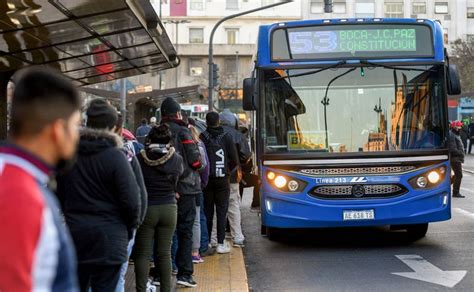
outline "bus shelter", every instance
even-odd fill
[[[32,65],[49,66],[59,70],[77,86],[84,86],[140,74],[150,73],[179,66],[179,59],[162,23],[149,0],[2,0],[0,4],[0,139],[7,137],[7,85],[16,70]]]

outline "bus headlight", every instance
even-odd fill
[[[445,166],[441,166],[441,167],[428,171],[409,180],[410,185],[414,188],[416,189],[425,188],[432,188],[436,186],[441,183],[444,179],[446,174],[446,168]]]
[[[431,184],[435,184],[439,182],[440,178],[440,173],[439,175],[437,171],[431,171],[430,173],[429,171],[427,178],[428,176],[428,180]]]
[[[274,180],[274,184],[277,188],[281,189],[285,187],[287,183],[287,181],[285,177],[278,175],[280,176],[276,176],[276,178]]]
[[[295,178],[289,177],[285,175],[281,174],[278,174],[272,171],[267,171],[266,174],[267,181],[275,188],[283,192],[295,193],[303,191],[307,184],[306,182]]]

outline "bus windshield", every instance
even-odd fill
[[[264,70],[264,108],[263,121],[264,127],[263,138],[265,153],[286,152],[322,152],[331,153],[429,150],[446,148],[447,124],[445,120],[445,95],[442,66],[414,66],[390,68],[386,67],[365,66],[348,68],[336,67],[313,74],[314,69]]]

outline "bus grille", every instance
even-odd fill
[[[389,198],[399,196],[404,194],[408,191],[406,188],[400,185],[396,184],[375,184],[371,185],[330,185],[318,186],[311,190],[309,194],[314,197],[325,199],[360,199],[383,198]]]
[[[307,169],[300,169],[299,172],[303,174],[310,175],[320,176],[325,175],[353,175],[358,174],[356,175],[365,174],[392,174],[408,172],[416,169],[416,166],[383,166],[381,167],[359,167],[337,168],[329,168]]]

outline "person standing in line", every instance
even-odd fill
[[[465,154],[466,152],[467,154],[468,147],[469,133],[469,129],[467,124],[462,121],[458,121],[461,123],[460,137],[463,144]]]
[[[144,144],[144,140],[151,128],[147,123],[147,119],[145,118],[144,117],[141,121],[141,125],[137,128],[135,134],[138,141],[142,144]]]
[[[228,217],[233,244],[236,247],[243,247],[244,245],[245,238],[242,231],[241,222],[241,200],[239,188],[242,177],[242,170],[239,165],[232,170],[230,177],[230,195],[228,213]],[[225,109],[220,115],[220,120],[223,130],[231,137],[233,142],[236,146],[239,159],[240,165],[247,165],[251,157],[251,154],[249,144],[245,137],[238,129],[238,121],[235,115],[228,109]]]
[[[212,234],[214,211],[214,207],[216,211],[217,252],[221,254],[230,252],[230,248],[225,240],[225,233],[230,192],[230,184],[229,177],[233,169],[239,167],[239,163],[236,148],[231,136],[220,126],[219,119],[219,114],[215,112],[209,112],[206,116],[207,129],[199,136],[205,145],[209,160],[210,169],[209,180],[208,184],[204,190],[204,205],[207,221],[208,233]]]
[[[139,194],[136,195],[140,197],[141,204],[140,219],[138,225],[142,224],[145,218],[147,206],[147,193],[144,182],[142,171],[139,163],[136,156],[135,148],[132,141],[128,141],[124,138],[122,134],[123,128],[123,117],[121,113],[117,112],[118,117],[115,129],[115,133],[122,138],[123,146],[122,150],[126,156],[129,163],[132,168],[140,190]],[[117,285],[116,292],[125,292],[125,278],[128,268],[128,259],[123,264],[120,271],[120,277]],[[136,230],[133,230],[132,238],[130,239],[127,250],[127,256],[130,257],[135,241]]]
[[[149,260],[152,255],[152,249],[155,248],[154,252],[157,256],[157,261],[160,284],[160,291],[166,292],[171,290],[171,273],[172,269],[171,258],[171,250],[172,238],[176,228],[177,216],[176,191],[179,178],[183,173],[183,160],[171,144],[171,133],[166,123],[152,128],[146,138],[145,149],[141,151],[138,157],[143,173],[148,194],[148,210],[144,221],[137,231],[136,242],[134,251],[135,261],[135,271],[137,291],[146,291],[149,271]]]
[[[465,153],[462,141],[460,137],[460,132],[463,125],[461,121],[453,121],[450,126],[451,130],[449,134],[449,147],[451,167],[454,173],[453,192],[453,197],[458,198],[464,198],[464,196],[460,194],[460,188],[463,175],[462,172],[462,163],[464,163],[464,157]]]
[[[100,99],[96,99],[91,101],[87,109],[87,128],[81,129],[77,161],[74,167],[64,175],[58,177],[58,189],[57,194],[60,201],[67,225],[70,229],[77,250],[79,283],[82,291],[115,291],[120,275],[122,264],[128,260],[127,247],[140,220],[141,204],[139,195],[140,190],[131,166],[123,152],[121,138],[114,133],[117,120],[117,111],[105,101]]]
[[[162,103],[160,108],[162,119],[160,123],[168,125],[171,131],[172,143],[178,153],[182,156],[184,170],[178,182],[177,188],[178,196],[178,211],[177,228],[178,246],[176,256],[176,264],[178,269],[177,278],[177,284],[186,287],[196,287],[197,285],[192,276],[194,271],[192,259],[192,243],[193,225],[196,214],[196,198],[201,192],[200,179],[198,171],[201,167],[200,155],[198,147],[194,141],[190,132],[186,124],[182,119],[180,105],[172,98],[168,97]]]
[[[468,128],[469,132],[469,145],[468,154],[471,154],[472,147],[474,143],[474,119],[471,118],[471,121]]]
[[[81,100],[74,86],[64,77],[48,69],[42,67],[22,70],[14,76],[15,84],[11,107],[10,136],[6,144],[0,147],[0,233],[2,237],[0,241],[0,291],[8,291],[23,292],[32,291],[75,292],[79,290],[76,268],[76,257],[69,231],[62,222],[57,199],[47,187],[54,170],[60,171],[67,167],[73,159],[79,139],[80,114]]]
[[[155,117],[151,117],[150,120],[150,125],[149,123],[150,128],[154,128],[152,127],[157,126],[157,118]]]

